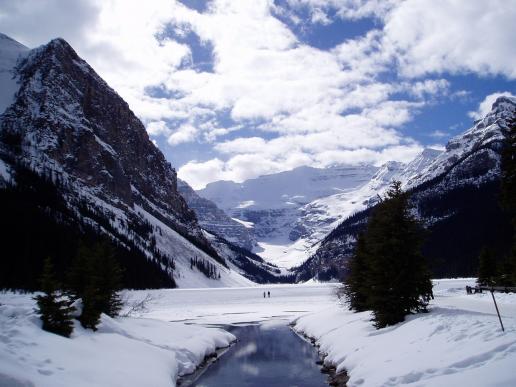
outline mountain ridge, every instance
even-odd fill
[[[133,266],[151,264],[179,286],[186,287],[248,285],[253,283],[230,269],[225,259],[221,257],[206,238],[194,214],[177,190],[177,173],[150,140],[145,128],[126,103],[73,49],[65,40],[58,38],[21,56],[10,71],[18,86],[14,100],[0,116],[0,185],[12,204],[21,205],[8,190],[17,189],[29,193],[32,185],[54,184],[65,206],[59,213],[55,199],[41,204],[26,202],[35,213],[43,214],[45,224],[72,227],[71,235],[87,233],[108,238],[115,245],[128,253],[133,251],[139,261],[124,262]],[[48,243],[63,265],[69,264],[65,255],[73,254],[73,247],[55,235]],[[212,267],[212,277],[191,266],[190,261],[194,259]],[[41,264],[43,252],[34,252],[26,256],[36,269]],[[26,173],[36,173],[20,187],[21,176]],[[11,218],[2,220],[17,225],[14,212]],[[16,246],[9,246],[10,251],[16,251]],[[126,283],[129,287],[141,285]]]
[[[510,248],[510,220],[498,204],[501,151],[509,123],[516,118],[516,98],[500,97],[493,105],[492,110],[482,119],[474,122],[473,127],[450,140],[445,151],[441,153],[418,174],[403,182],[404,189],[410,193],[414,214],[423,224],[428,231],[423,251],[430,261],[430,265],[436,277],[451,276],[470,276],[476,274],[476,260],[481,249],[485,244],[503,256]],[[302,265],[294,270],[298,273],[298,279],[308,279],[314,276],[322,279],[339,278],[346,275],[346,263],[353,252],[357,234],[365,228],[369,212],[374,207],[369,207],[364,210],[356,213],[346,219],[324,239],[316,252]]]

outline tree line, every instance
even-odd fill
[[[220,279],[221,277],[220,273],[217,269],[215,265],[203,259],[199,259],[196,255],[194,258],[190,258],[190,268],[192,271],[194,267],[196,268],[208,278],[216,279]]]
[[[121,288],[122,271],[109,245],[103,241],[90,246],[81,245],[78,250],[70,269],[66,274],[66,283],[60,283],[56,278],[54,265],[50,257],[46,258],[40,283],[42,294],[36,296],[37,307],[36,311],[43,322],[42,329],[68,337],[73,332],[73,320],[75,316],[84,328],[96,330],[103,312],[112,317],[117,316],[122,306],[122,302],[118,292]]]

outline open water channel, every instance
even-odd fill
[[[256,324],[232,326],[223,326],[224,329],[234,334],[239,339],[218,360],[199,373],[183,380],[180,386],[213,387],[309,387],[328,386],[325,374],[321,373],[320,368],[316,363],[319,358],[317,351],[312,345],[301,338],[289,328],[286,321],[271,321],[260,324]]]

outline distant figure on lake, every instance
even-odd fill
[[[263,295],[264,299],[266,297],[266,293],[264,291]]]
[[[267,292],[269,299],[270,297],[270,291]]]

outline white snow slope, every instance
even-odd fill
[[[470,387],[501,386],[516,386],[516,373],[514,369],[516,362],[516,294],[495,294],[506,330],[502,332],[490,294],[465,295],[465,284],[474,285],[475,279],[465,280],[434,280],[435,299],[430,308],[430,313],[410,316],[403,323],[379,330],[373,329],[370,312],[352,313],[344,306],[332,308],[296,319],[295,330],[316,339],[320,351],[327,355],[324,363],[336,365],[338,372],[346,370],[350,378],[347,386],[392,386],[405,385],[428,386],[466,386]]]
[[[21,44],[13,40],[0,32],[0,85],[2,86],[0,89],[0,116],[14,100],[14,96],[19,87],[19,85],[12,71],[16,64],[19,57],[28,53],[29,49]]]

